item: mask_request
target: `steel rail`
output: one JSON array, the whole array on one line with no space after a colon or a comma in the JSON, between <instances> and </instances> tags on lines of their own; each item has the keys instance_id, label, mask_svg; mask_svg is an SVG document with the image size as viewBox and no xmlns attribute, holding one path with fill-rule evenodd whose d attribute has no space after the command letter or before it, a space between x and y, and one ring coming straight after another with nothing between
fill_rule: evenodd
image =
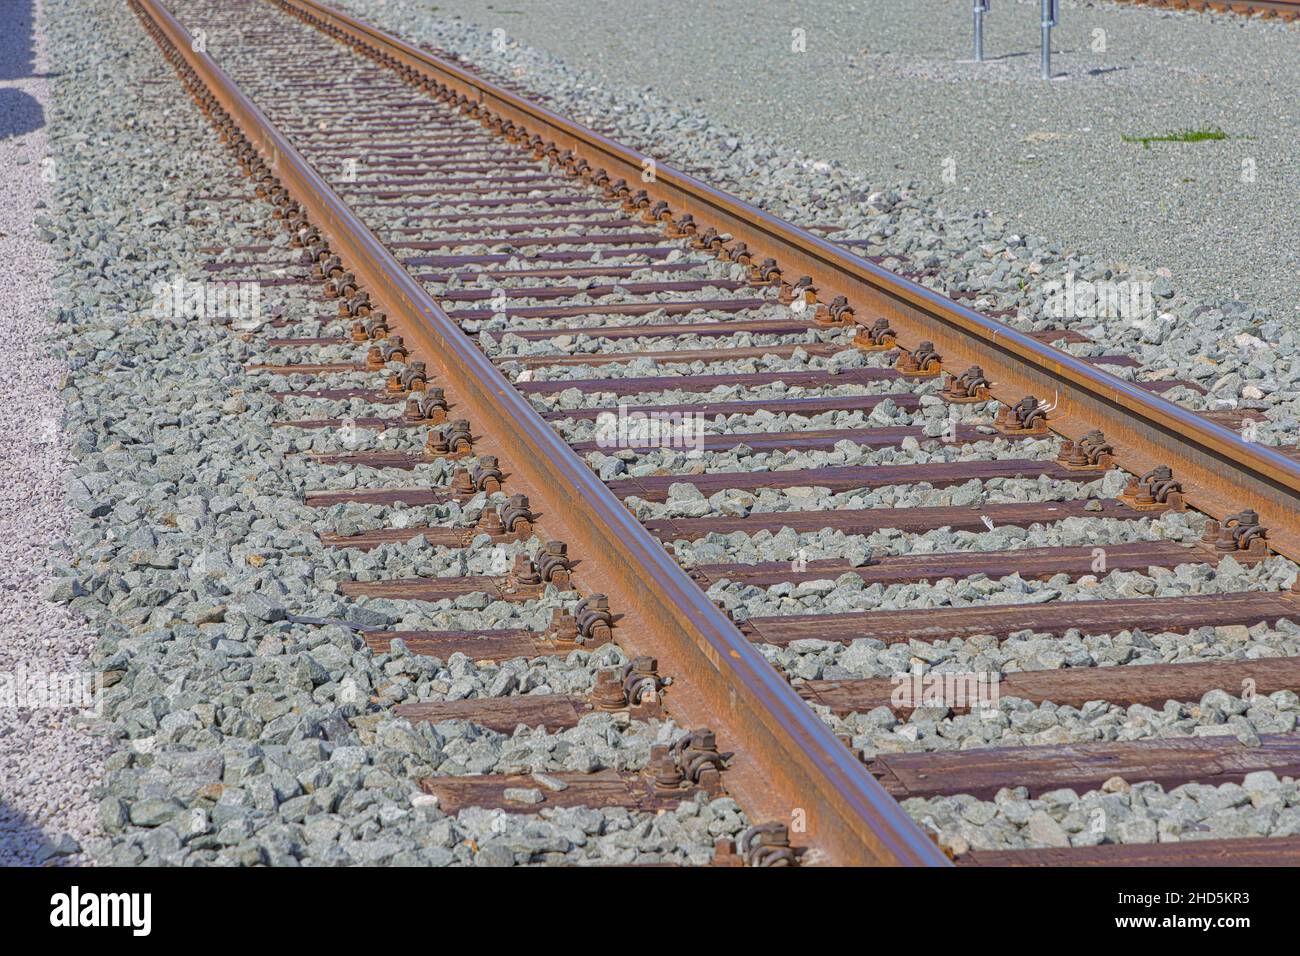
<instances>
[{"instance_id":1,"label":"steel rail","mask_svg":"<svg viewBox=\"0 0 1300 956\"><path fill-rule=\"evenodd\" d=\"M860 319L886 316L905 342L932 341L950 371L978 363L994 383L993 396L1010 404L1030 393L1055 405L1048 427L1073 440L1095 429L1103 430L1123 468L1138 475L1164 463L1171 466L1189 504L1218 519L1250 507L1259 513L1272 549L1300 561L1300 464L1266 446L1244 441L1237 433L943 296L875 265L848 250L722 192L639 151L613 141L462 68L314 0L270 0L285 9L295 9L362 40L396 61L471 97L482 107L608 171L611 178L639 182L644 169L653 169L653 180L639 183L652 198L667 201L674 215L691 214L697 223L744 241L756 258L774 257L786 277L810 275L822 301L844 294Z\"/></svg>"},{"instance_id":2,"label":"steel rail","mask_svg":"<svg viewBox=\"0 0 1300 956\"><path fill-rule=\"evenodd\" d=\"M1275 14L1284 19L1294 19L1300 16L1300 0L1117 0L1117 2L1135 6L1146 6L1173 11L1234 13L1247 16L1259 12Z\"/></svg>"},{"instance_id":3,"label":"steel rail","mask_svg":"<svg viewBox=\"0 0 1300 956\"><path fill-rule=\"evenodd\" d=\"M614 610L627 612L620 633L633 644L659 656L683 687L667 701L675 717L707 718L720 737L738 745L738 766L727 770L727 787L753 816L786 821L794 815L807 825L794 839L811 847L813 860L837 864L945 865L950 862L753 646L557 434L271 122L206 52L194 50L189 33L158 0L136 0L270 165L278 179L357 276L435 368L475 425L504 443L509 470L540 496L548 530L562 530L573 552L600 566Z\"/></svg>"}]
</instances>

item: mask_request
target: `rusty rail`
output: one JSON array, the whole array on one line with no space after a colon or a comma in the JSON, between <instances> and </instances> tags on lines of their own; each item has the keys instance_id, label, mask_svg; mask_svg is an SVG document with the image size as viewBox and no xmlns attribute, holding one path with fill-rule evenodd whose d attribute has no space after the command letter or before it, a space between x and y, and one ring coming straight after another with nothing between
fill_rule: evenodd
<instances>
[{"instance_id":1,"label":"rusty rail","mask_svg":"<svg viewBox=\"0 0 1300 956\"><path fill-rule=\"evenodd\" d=\"M1167 9L1197 12L1230 12L1243 15L1262 14L1289 20L1293 20L1300 17L1300 0L1116 0L1116 2Z\"/></svg>"},{"instance_id":2,"label":"rusty rail","mask_svg":"<svg viewBox=\"0 0 1300 956\"><path fill-rule=\"evenodd\" d=\"M800 809L808 828L803 838L816 852L811 859L837 864L946 865L947 859L723 614L550 427L272 123L205 52L195 51L187 30L156 0L136 0L269 162L280 181L365 285L378 296L412 341L438 367L450 393L506 450L502 453L520 479L511 488L537 489L546 506L548 528L580 553L601 560L595 581L627 615L622 625L639 646L659 657L697 699L674 698L676 718L709 723L722 736L742 744L737 766L728 771L728 789L759 818L787 820Z\"/></svg>"},{"instance_id":3,"label":"rusty rail","mask_svg":"<svg viewBox=\"0 0 1300 956\"><path fill-rule=\"evenodd\" d=\"M1010 405L1031 393L1057 404L1048 424L1056 433L1075 441L1094 429L1103 429L1119 463L1132 474L1143 474L1160 465L1171 465L1189 504L1219 520L1248 507L1260 514L1273 550L1300 560L1300 464L1266 446L1246 442L1233 431L949 299L675 169L529 101L439 57L419 49L314 0L275 0L280 6L307 14L332 28L363 39L401 65L457 89L488 110L607 170L610 176L638 183L654 199L667 201L675 217L683 214L745 243L755 258L774 257L786 277L809 275L821 301L845 295L859 320L886 317L901 339L911 343L931 341L949 369L979 363L994 383L992 395ZM645 169L653 169L653 182L641 181Z\"/></svg>"}]
</instances>

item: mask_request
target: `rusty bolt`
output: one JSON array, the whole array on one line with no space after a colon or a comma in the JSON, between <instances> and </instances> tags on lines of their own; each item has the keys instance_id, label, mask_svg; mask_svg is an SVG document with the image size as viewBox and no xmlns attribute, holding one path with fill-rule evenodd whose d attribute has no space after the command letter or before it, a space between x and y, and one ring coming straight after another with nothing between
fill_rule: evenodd
<instances>
[{"instance_id":1,"label":"rusty bolt","mask_svg":"<svg viewBox=\"0 0 1300 956\"><path fill-rule=\"evenodd\" d=\"M500 490L503 479L503 475L498 466L496 456L481 456L472 468L471 473L475 486L479 491L490 493Z\"/></svg>"},{"instance_id":2,"label":"rusty bolt","mask_svg":"<svg viewBox=\"0 0 1300 956\"><path fill-rule=\"evenodd\" d=\"M1173 477L1172 470L1168 465L1159 465L1137 478L1129 481L1125 491L1121 496L1136 508L1151 508L1166 504L1176 508L1181 508L1182 484Z\"/></svg>"},{"instance_id":3,"label":"rusty bolt","mask_svg":"<svg viewBox=\"0 0 1300 956\"><path fill-rule=\"evenodd\" d=\"M567 554L567 545L562 541L548 541L543 552L536 563L542 580L553 584L563 590L568 588L571 566Z\"/></svg>"},{"instance_id":4,"label":"rusty bolt","mask_svg":"<svg viewBox=\"0 0 1300 956\"><path fill-rule=\"evenodd\" d=\"M608 641L612 635L613 616L609 609L609 603L606 595L595 592L577 603L574 611L574 615L579 627L579 631L585 642L595 646L604 641Z\"/></svg>"},{"instance_id":5,"label":"rusty bolt","mask_svg":"<svg viewBox=\"0 0 1300 956\"><path fill-rule=\"evenodd\" d=\"M443 425L443 439L446 443L450 453L459 454L469 454L472 450L472 438L469 422L463 419L458 419Z\"/></svg>"},{"instance_id":6,"label":"rusty bolt","mask_svg":"<svg viewBox=\"0 0 1300 956\"><path fill-rule=\"evenodd\" d=\"M793 284L782 282L778 300L783 304L791 304L798 298L802 297L806 303L810 295L815 295L815 290L810 276L802 276Z\"/></svg>"},{"instance_id":7,"label":"rusty bolt","mask_svg":"<svg viewBox=\"0 0 1300 956\"><path fill-rule=\"evenodd\" d=\"M438 424L445 420L447 405L443 389L439 388L431 388L424 391L415 393L408 398L404 411L404 418L409 422L427 422Z\"/></svg>"},{"instance_id":8,"label":"rusty bolt","mask_svg":"<svg viewBox=\"0 0 1300 956\"><path fill-rule=\"evenodd\" d=\"M503 526L508 532L524 534L530 532L536 517L530 510L528 496L521 494L516 494L511 496L505 505L501 508L500 513Z\"/></svg>"},{"instance_id":9,"label":"rusty bolt","mask_svg":"<svg viewBox=\"0 0 1300 956\"><path fill-rule=\"evenodd\" d=\"M920 343L913 351L901 353L895 367L900 374L909 375L930 375L937 374L941 367L941 359L934 346L933 342L927 340Z\"/></svg>"},{"instance_id":10,"label":"rusty bolt","mask_svg":"<svg viewBox=\"0 0 1300 956\"><path fill-rule=\"evenodd\" d=\"M791 847L788 828L783 822L769 822L750 827L741 835L738 847L746 866L759 867L789 867L798 865L798 860L795 850Z\"/></svg>"},{"instance_id":11,"label":"rusty bolt","mask_svg":"<svg viewBox=\"0 0 1300 956\"><path fill-rule=\"evenodd\" d=\"M948 401L960 403L986 400L991 384L980 366L973 365L957 376L950 375L941 396Z\"/></svg>"},{"instance_id":12,"label":"rusty bolt","mask_svg":"<svg viewBox=\"0 0 1300 956\"><path fill-rule=\"evenodd\" d=\"M823 303L819 305L814 318L815 322L822 325L836 326L849 324L853 320L854 312L845 296L840 295L832 299L830 303Z\"/></svg>"},{"instance_id":13,"label":"rusty bolt","mask_svg":"<svg viewBox=\"0 0 1300 956\"><path fill-rule=\"evenodd\" d=\"M658 705L659 690L664 685L657 672L657 660L649 656L639 656L626 664L621 672L622 687L627 701L633 705Z\"/></svg>"},{"instance_id":14,"label":"rusty bolt","mask_svg":"<svg viewBox=\"0 0 1300 956\"><path fill-rule=\"evenodd\" d=\"M994 425L1000 431L1012 433L1029 432L1040 433L1046 431L1046 412L1039 400L1031 395L1023 398L1014 405L1004 406L995 417Z\"/></svg>"},{"instance_id":15,"label":"rusty bolt","mask_svg":"<svg viewBox=\"0 0 1300 956\"><path fill-rule=\"evenodd\" d=\"M603 669L597 672L591 696L592 701L596 708L603 711L617 711L625 708L629 703L618 671L614 669Z\"/></svg>"},{"instance_id":16,"label":"rusty bolt","mask_svg":"<svg viewBox=\"0 0 1300 956\"><path fill-rule=\"evenodd\" d=\"M520 554L516 556L514 565L508 575L509 585L513 587L522 586L536 586L542 584L542 577L531 558L525 554Z\"/></svg>"},{"instance_id":17,"label":"rusty bolt","mask_svg":"<svg viewBox=\"0 0 1300 956\"><path fill-rule=\"evenodd\" d=\"M650 749L650 755L645 771L652 779L655 787L662 790L678 790L684 781L684 776L667 744L653 744Z\"/></svg>"},{"instance_id":18,"label":"rusty bolt","mask_svg":"<svg viewBox=\"0 0 1300 956\"><path fill-rule=\"evenodd\" d=\"M1214 542L1214 549L1219 552L1226 553L1241 551L1257 550L1263 547L1266 536L1266 529L1260 525L1259 515L1252 509L1247 509L1241 512L1227 516L1222 523L1212 522L1212 524L1219 524L1218 535Z\"/></svg>"},{"instance_id":19,"label":"rusty bolt","mask_svg":"<svg viewBox=\"0 0 1300 956\"><path fill-rule=\"evenodd\" d=\"M473 484L472 476L464 467L457 467L453 469L452 478L450 484L451 489L454 494L466 496L473 495L476 490Z\"/></svg>"},{"instance_id":20,"label":"rusty bolt","mask_svg":"<svg viewBox=\"0 0 1300 956\"><path fill-rule=\"evenodd\" d=\"M550 641L564 644L577 643L580 635L577 623L572 614L562 608L555 608L553 613L551 622L545 634L545 638Z\"/></svg>"},{"instance_id":21,"label":"rusty bolt","mask_svg":"<svg viewBox=\"0 0 1300 956\"><path fill-rule=\"evenodd\" d=\"M473 532L467 540L472 540L473 536L479 534L488 534L492 536L499 536L505 531L499 511L491 508L485 508L481 513Z\"/></svg>"}]
</instances>

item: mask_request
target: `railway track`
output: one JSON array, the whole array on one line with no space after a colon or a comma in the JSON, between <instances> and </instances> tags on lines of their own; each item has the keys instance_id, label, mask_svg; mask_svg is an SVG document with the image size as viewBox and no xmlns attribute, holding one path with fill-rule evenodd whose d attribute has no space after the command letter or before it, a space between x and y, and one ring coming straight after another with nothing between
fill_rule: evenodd
<instances>
[{"instance_id":1,"label":"railway track","mask_svg":"<svg viewBox=\"0 0 1300 956\"><path fill-rule=\"evenodd\" d=\"M604 712L644 745L626 766L560 774L439 774L420 783L447 813L478 805L528 814L554 807L622 806L647 817L699 795L735 797L750 828L718 843L716 864L870 863L990 865L1297 862L1300 845L1283 818L1264 834L1222 839L1192 823L1159 836L1113 803L1139 786L1153 806L1184 785L1218 786L1300 776L1295 569L1300 472L1291 450L1242 441L1244 412L1202 414L1160 397L1183 382L1111 375L1136 363L1067 328L1025 334L555 114L517 90L436 52L417 49L310 0L131 2L252 183L212 184L211 204L264 202L268 234L214 254L209 274L291 298L268 319L231 329L248 346L248 385L276 398L307 504L332 526L321 538L339 594L404 622L363 634L374 653L485 661L564 656L579 663L569 694L442 692L394 708L414 724L461 720L504 734L521 726L563 731ZM542 627L416 627L459 608L523 607ZM981 824L946 823L954 808L987 825L1010 802L1034 820L1007 848L981 847ZM1046 734L1035 722L1058 709L1108 719ZM954 699L940 675L976 693L990 677L995 701ZM1241 721L1277 712L1278 733L1252 734ZM421 573L394 573L412 552L434 554ZM1173 706L1180 721L1167 727L1142 716ZM996 694L1025 705L999 711Z\"/></svg>"},{"instance_id":2,"label":"railway track","mask_svg":"<svg viewBox=\"0 0 1300 956\"><path fill-rule=\"evenodd\" d=\"M1275 18L1292 21L1300 17L1300 3L1295 0L1118 0L1118 2L1153 6L1168 9L1204 12L1234 13L1249 16L1258 16L1262 18Z\"/></svg>"}]
</instances>

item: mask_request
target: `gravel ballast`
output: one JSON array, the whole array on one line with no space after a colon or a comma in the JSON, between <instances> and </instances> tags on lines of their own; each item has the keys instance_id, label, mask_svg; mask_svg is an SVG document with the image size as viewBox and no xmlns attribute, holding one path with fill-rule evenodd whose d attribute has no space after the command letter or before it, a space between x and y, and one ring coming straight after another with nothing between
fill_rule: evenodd
<instances>
[{"instance_id":1,"label":"gravel ballast","mask_svg":"<svg viewBox=\"0 0 1300 956\"><path fill-rule=\"evenodd\" d=\"M42 233L59 167L52 157L44 125L52 104L44 36L25 4L9 4L0 9L0 61L7 69L0 81L0 163L5 172L5 201L0 207L0 258L7 270L6 292L0 310L0 366L6 369L4 425L0 432L0 682L13 700L0 700L0 865L85 862L80 848L97 830L95 803L87 787L102 771L105 747L80 730L84 722L79 706L22 706L37 703L32 695L52 678L65 678L79 688L91 688L87 656L94 639L80 614L50 601L60 590L47 568L70 529L74 512L63 500L63 480L71 466L58 389L68 363L50 347L55 335L51 282L56 266Z\"/></svg>"},{"instance_id":2,"label":"gravel ballast","mask_svg":"<svg viewBox=\"0 0 1300 956\"><path fill-rule=\"evenodd\" d=\"M938 837L940 843L959 856L971 849L1019 849L1027 847L1094 846L1104 842L1120 844L1259 837L1282 837L1300 834L1300 790L1295 779L1265 771L1248 774L1241 784L1230 783L1219 786L1188 784L1168 790L1153 782L1131 783L1115 776L1099 789L1080 794L1070 789L1053 790L1030 799L1025 788L1003 789L989 802L966 795L902 801L902 807Z\"/></svg>"}]
</instances>

